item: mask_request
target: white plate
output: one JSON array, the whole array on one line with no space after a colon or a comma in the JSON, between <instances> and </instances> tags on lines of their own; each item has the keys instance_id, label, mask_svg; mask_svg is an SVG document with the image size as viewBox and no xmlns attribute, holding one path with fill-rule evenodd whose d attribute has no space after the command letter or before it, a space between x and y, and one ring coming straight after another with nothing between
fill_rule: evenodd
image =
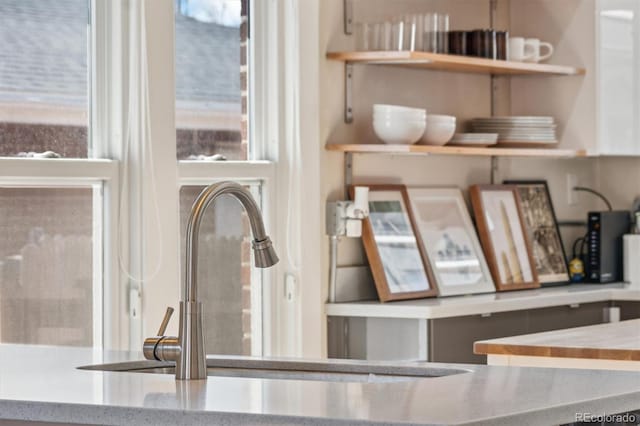
<instances>
[{"instance_id":1,"label":"white plate","mask_svg":"<svg viewBox=\"0 0 640 426\"><path fill-rule=\"evenodd\" d=\"M507 131L501 132L496 132L499 136L512 135L535 137L555 137L555 132L519 132L515 131L513 132Z\"/></svg>"},{"instance_id":2,"label":"white plate","mask_svg":"<svg viewBox=\"0 0 640 426\"><path fill-rule=\"evenodd\" d=\"M478 139L489 140L497 138L498 134L494 132L495 133L459 133L455 134L453 138L456 139L463 139L476 140Z\"/></svg>"},{"instance_id":3,"label":"white plate","mask_svg":"<svg viewBox=\"0 0 640 426\"><path fill-rule=\"evenodd\" d=\"M506 116L504 117L480 117L472 119L472 121L477 122L499 122L503 123L526 122L537 122L552 123L555 121L553 117L545 116Z\"/></svg>"},{"instance_id":4,"label":"white plate","mask_svg":"<svg viewBox=\"0 0 640 426\"><path fill-rule=\"evenodd\" d=\"M548 138L534 137L524 137L518 136L520 137L499 137L498 140L499 142L510 141L522 141L533 142L548 143L552 143L557 141L557 138L551 138L553 137Z\"/></svg>"},{"instance_id":5,"label":"white plate","mask_svg":"<svg viewBox=\"0 0 640 426\"><path fill-rule=\"evenodd\" d=\"M492 146L497 144L499 142L495 141L492 142L488 141L479 141L481 140L475 141L467 141L457 140L453 140L448 143L447 142L447 146L464 146L485 147Z\"/></svg>"},{"instance_id":6,"label":"white plate","mask_svg":"<svg viewBox=\"0 0 640 426\"><path fill-rule=\"evenodd\" d=\"M506 147L544 147L558 144L558 140L550 141L535 141L513 140L501 140L497 142L497 146Z\"/></svg>"},{"instance_id":7,"label":"white plate","mask_svg":"<svg viewBox=\"0 0 640 426\"><path fill-rule=\"evenodd\" d=\"M478 128L532 128L536 129L541 128L556 128L558 125L551 123L514 123L510 124L506 123L483 123L473 122L471 127Z\"/></svg>"}]
</instances>

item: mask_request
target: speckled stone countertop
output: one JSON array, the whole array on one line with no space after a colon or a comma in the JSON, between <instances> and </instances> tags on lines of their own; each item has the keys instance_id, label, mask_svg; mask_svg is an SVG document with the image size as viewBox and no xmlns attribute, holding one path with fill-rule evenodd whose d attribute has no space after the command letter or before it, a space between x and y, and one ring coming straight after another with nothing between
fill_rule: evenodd
<instances>
[{"instance_id":1,"label":"speckled stone countertop","mask_svg":"<svg viewBox=\"0 0 640 426\"><path fill-rule=\"evenodd\" d=\"M469 369L468 373L391 383L326 382L321 381L211 377L205 381L177 382L172 375L78 370L77 366L142 359L139 354L120 352L109 353L88 349L11 345L0 345L0 419L90 424L138 424L142 425L187 424L258 424L262 425L303 424L312 425L343 424L422 424L543 425L569 423L576 420L576 413L611 414L640 409L640 373L603 371L474 366L450 364L402 363L413 367ZM389 363L369 363L384 367ZM343 364L359 362L330 361Z\"/></svg>"}]
</instances>

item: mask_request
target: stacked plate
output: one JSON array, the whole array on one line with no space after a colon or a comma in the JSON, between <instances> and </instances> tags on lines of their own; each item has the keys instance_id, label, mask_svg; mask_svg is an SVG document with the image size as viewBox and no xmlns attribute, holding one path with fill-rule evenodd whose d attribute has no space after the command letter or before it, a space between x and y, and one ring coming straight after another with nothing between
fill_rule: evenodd
<instances>
[{"instance_id":1,"label":"stacked plate","mask_svg":"<svg viewBox=\"0 0 640 426\"><path fill-rule=\"evenodd\" d=\"M472 120L471 125L474 132L491 133L498 133L498 145L509 146L535 146L557 144L556 129L555 121L553 117L543 116L508 116L504 117L477 118Z\"/></svg>"},{"instance_id":2,"label":"stacked plate","mask_svg":"<svg viewBox=\"0 0 640 426\"><path fill-rule=\"evenodd\" d=\"M448 145L459 146L466 146L485 147L497 144L498 137L498 133L456 133L448 144Z\"/></svg>"}]
</instances>

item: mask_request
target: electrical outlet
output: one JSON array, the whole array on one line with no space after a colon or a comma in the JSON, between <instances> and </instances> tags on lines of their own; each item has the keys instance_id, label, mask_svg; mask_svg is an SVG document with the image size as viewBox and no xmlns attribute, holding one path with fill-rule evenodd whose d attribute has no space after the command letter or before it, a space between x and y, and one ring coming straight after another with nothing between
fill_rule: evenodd
<instances>
[{"instance_id":1,"label":"electrical outlet","mask_svg":"<svg viewBox=\"0 0 640 426\"><path fill-rule=\"evenodd\" d=\"M577 205L579 201L578 200L578 192L573 190L578 184L578 177L574 174L569 173L566 175L567 187L567 201L568 205Z\"/></svg>"}]
</instances>

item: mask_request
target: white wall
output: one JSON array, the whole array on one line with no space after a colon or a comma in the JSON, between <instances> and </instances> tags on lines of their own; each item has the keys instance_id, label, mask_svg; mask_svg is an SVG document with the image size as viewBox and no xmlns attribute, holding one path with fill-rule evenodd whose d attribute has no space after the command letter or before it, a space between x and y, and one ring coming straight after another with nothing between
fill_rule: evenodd
<instances>
[{"instance_id":1,"label":"white wall","mask_svg":"<svg viewBox=\"0 0 640 426\"><path fill-rule=\"evenodd\" d=\"M598 159L597 167L598 183L598 189L608 197L614 209L630 209L635 198L640 196L640 158L610 157Z\"/></svg>"}]
</instances>

